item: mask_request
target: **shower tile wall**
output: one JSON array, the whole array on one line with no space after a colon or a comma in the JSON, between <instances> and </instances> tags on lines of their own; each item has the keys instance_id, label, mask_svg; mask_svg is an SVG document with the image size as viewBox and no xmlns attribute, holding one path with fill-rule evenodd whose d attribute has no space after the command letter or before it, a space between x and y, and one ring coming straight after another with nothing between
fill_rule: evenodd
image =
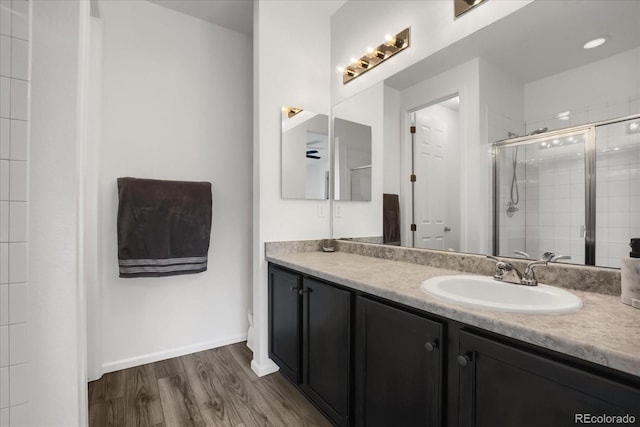
<instances>
[{"instance_id":1,"label":"shower tile wall","mask_svg":"<svg viewBox=\"0 0 640 427\"><path fill-rule=\"evenodd\" d=\"M516 256L515 251L526 251L530 250L526 246L526 226L529 199L528 196L528 189L525 183L526 179L525 162L525 151L524 147L519 147L516 166L516 173L519 197L515 212L511 215L507 213L507 209L511 200L511 184L513 176L513 164L515 148L512 147L501 150L503 151L498 160L500 189L499 194L499 210L498 208L499 219L500 238L499 245L499 254L503 256L512 257ZM514 201L516 201L515 196L515 185L514 188Z\"/></svg>"},{"instance_id":2,"label":"shower tile wall","mask_svg":"<svg viewBox=\"0 0 640 427\"><path fill-rule=\"evenodd\" d=\"M499 221L502 226L506 226L509 230L502 230L499 243L500 255L507 256L514 256L514 250L525 250L524 216L526 203L526 197L524 159L524 152L520 153L517 169L517 175L520 194L519 211L511 217L506 216L506 209L510 198L509 193L512 174L512 151L508 151L507 157L501 156L499 167L500 173L499 181L504 188L500 191L500 198ZM487 143L491 143L506 139L512 134L522 134L524 130L524 125L521 118L515 119L499 112L498 107L486 105L487 127ZM493 222L494 202L493 185L489 185L488 204L488 212L487 253L493 253L494 226ZM487 170L487 182L493 183L493 170L491 166ZM487 150L487 154L489 158L488 164L490 165L493 159L491 150Z\"/></svg>"},{"instance_id":3,"label":"shower tile wall","mask_svg":"<svg viewBox=\"0 0 640 427\"><path fill-rule=\"evenodd\" d=\"M628 256L630 238L640 237L640 119L606 126L598 127L596 133L596 242L596 265L620 268L620 258Z\"/></svg>"},{"instance_id":4,"label":"shower tile wall","mask_svg":"<svg viewBox=\"0 0 640 427\"><path fill-rule=\"evenodd\" d=\"M0 427L27 425L29 393L28 384L29 361L28 352L29 317L27 312L28 212L28 123L30 51L29 44L30 30L29 26L30 4L27 0L0 0Z\"/></svg>"},{"instance_id":5,"label":"shower tile wall","mask_svg":"<svg viewBox=\"0 0 640 427\"><path fill-rule=\"evenodd\" d=\"M537 144L526 146L526 186L526 250L534 259L549 251L562 255L571 255L571 260L565 262L583 264L585 255L584 240L582 229L585 219L585 186L584 143L577 138L570 145L542 148Z\"/></svg>"}]
</instances>

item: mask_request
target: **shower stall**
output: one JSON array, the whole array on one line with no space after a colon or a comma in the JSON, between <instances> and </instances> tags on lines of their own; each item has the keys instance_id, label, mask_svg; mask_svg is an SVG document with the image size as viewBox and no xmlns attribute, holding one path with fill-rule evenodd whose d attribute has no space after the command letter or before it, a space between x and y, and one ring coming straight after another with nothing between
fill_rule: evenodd
<instances>
[{"instance_id":1,"label":"shower stall","mask_svg":"<svg viewBox=\"0 0 640 427\"><path fill-rule=\"evenodd\" d=\"M628 255L630 237L640 237L640 114L622 118L547 132L540 130L526 136L512 138L493 144L494 177L493 240L494 255L539 258L546 252L570 256L569 263L615 267L620 267L620 258Z\"/></svg>"}]
</instances>

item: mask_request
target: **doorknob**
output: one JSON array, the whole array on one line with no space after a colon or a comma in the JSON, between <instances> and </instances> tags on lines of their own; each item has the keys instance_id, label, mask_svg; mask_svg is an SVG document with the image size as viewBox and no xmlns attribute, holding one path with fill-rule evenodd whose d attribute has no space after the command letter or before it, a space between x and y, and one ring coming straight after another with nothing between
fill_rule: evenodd
<instances>
[{"instance_id":1,"label":"doorknob","mask_svg":"<svg viewBox=\"0 0 640 427\"><path fill-rule=\"evenodd\" d=\"M451 231L451 228L447 226L444 227L444 232L448 232Z\"/></svg>"}]
</instances>

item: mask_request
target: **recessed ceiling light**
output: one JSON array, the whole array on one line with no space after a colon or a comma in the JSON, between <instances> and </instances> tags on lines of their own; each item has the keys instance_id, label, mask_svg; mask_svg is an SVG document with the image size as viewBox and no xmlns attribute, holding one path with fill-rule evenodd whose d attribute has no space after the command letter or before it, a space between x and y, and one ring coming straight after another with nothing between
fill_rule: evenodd
<instances>
[{"instance_id":1,"label":"recessed ceiling light","mask_svg":"<svg viewBox=\"0 0 640 427\"><path fill-rule=\"evenodd\" d=\"M598 47L602 45L607 41L607 37L601 37L591 40L584 44L583 48L586 49L592 49Z\"/></svg>"}]
</instances>

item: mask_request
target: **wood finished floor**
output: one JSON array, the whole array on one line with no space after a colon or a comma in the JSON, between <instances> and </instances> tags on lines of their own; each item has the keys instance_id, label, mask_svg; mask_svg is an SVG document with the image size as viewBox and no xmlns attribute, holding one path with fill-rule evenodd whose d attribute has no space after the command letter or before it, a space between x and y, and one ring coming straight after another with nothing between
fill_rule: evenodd
<instances>
[{"instance_id":1,"label":"wood finished floor","mask_svg":"<svg viewBox=\"0 0 640 427\"><path fill-rule=\"evenodd\" d=\"M331 426L328 420L296 389L279 372L260 378L250 369L251 352L243 342L228 346L106 374L101 379L89 383L89 427L116 426L153 426L157 427L218 426L250 427L259 426Z\"/></svg>"}]
</instances>

